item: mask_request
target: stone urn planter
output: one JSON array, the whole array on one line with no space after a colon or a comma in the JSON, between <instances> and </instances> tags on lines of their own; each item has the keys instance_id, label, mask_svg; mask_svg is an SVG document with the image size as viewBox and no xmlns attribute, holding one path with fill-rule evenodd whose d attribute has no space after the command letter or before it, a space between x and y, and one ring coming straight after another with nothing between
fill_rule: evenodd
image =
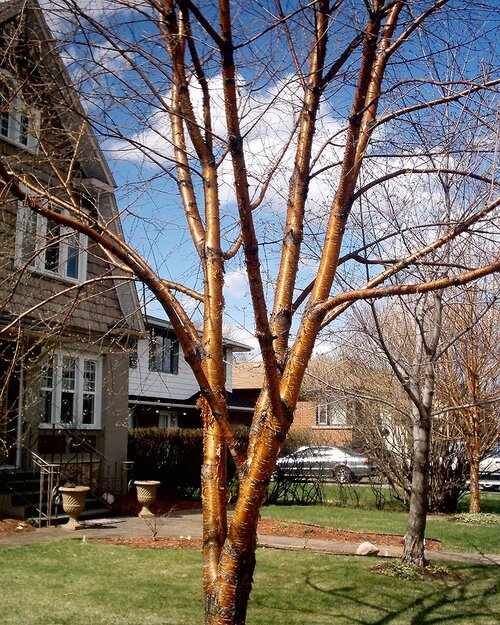
<instances>
[{"instance_id":1,"label":"stone urn planter","mask_svg":"<svg viewBox=\"0 0 500 625\"><path fill-rule=\"evenodd\" d=\"M69 530L77 530L85 527L79 523L77 519L78 515L84 510L85 506L86 496L90 488L87 486L64 486L58 488L62 496L62 501L63 509L69 516L69 522L62 526Z\"/></svg>"},{"instance_id":2,"label":"stone urn planter","mask_svg":"<svg viewBox=\"0 0 500 625\"><path fill-rule=\"evenodd\" d=\"M150 517L154 515L149 508L156 498L157 490L160 483L159 481L151 480L141 480L137 481L134 481L137 491L137 496L138 502L143 506L139 513L138 517Z\"/></svg>"}]
</instances>

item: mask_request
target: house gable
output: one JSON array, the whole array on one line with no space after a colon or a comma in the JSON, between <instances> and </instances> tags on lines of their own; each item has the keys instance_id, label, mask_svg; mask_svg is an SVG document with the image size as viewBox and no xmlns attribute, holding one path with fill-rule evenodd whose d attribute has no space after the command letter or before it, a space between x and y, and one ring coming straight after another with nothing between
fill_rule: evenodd
<instances>
[{"instance_id":1,"label":"house gable","mask_svg":"<svg viewBox=\"0 0 500 625\"><path fill-rule=\"evenodd\" d=\"M0 39L4 47L0 71L9 74L23 89L22 94L28 104L39 112L40 122L38 138L40 145L37 153L15 145L0 134L0 150L2 161L23 177L27 185L35 183L64 201L70 192L83 207L111 226L116 234L122 235L114 193L114 181L94 135L84 118L84 113L53 43L53 39L37 2L0 2L0 31L4 36ZM31 303L32 312L22 318L26 327L42 323L53 328L63 327L73 335L104 337L110 332L115 338L118 332L141 331L143 327L134 284L117 270L97 245L85 241L85 260L81 254L81 266L86 265L85 273L72 283L64 269L45 271L48 262L37 253L33 262L23 263L19 253L22 242L20 238L20 206L16 200L4 202L1 213L0 229L2 273L9 277L0 287L0 299L8 303L3 309L4 317L9 318L25 313L26 301ZM57 170L67 177L72 166L70 187L66 188L58 182ZM66 243L61 243L58 259L68 256ZM44 234L48 227L42 223L39 229ZM79 287L77 282L90 282L86 287ZM48 153L54 164L53 168L48 165ZM12 234L17 231L16 245ZM13 48L5 49L9 42ZM13 46L13 32L16 38ZM113 279L121 274L121 279Z\"/></svg>"}]
</instances>

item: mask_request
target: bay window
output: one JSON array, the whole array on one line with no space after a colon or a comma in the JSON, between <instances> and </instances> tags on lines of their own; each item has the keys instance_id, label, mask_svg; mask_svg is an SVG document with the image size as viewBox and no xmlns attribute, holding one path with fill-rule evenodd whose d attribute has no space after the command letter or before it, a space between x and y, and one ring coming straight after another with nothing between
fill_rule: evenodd
<instances>
[{"instance_id":1,"label":"bay window","mask_svg":"<svg viewBox=\"0 0 500 625\"><path fill-rule=\"evenodd\" d=\"M39 405L40 420L42 424L64 424L82 428L100 428L100 396L102 369L102 364L99 358L92 356L80 355L75 357L68 354L56 354L52 359L46 362L43 368L40 390Z\"/></svg>"}]
</instances>

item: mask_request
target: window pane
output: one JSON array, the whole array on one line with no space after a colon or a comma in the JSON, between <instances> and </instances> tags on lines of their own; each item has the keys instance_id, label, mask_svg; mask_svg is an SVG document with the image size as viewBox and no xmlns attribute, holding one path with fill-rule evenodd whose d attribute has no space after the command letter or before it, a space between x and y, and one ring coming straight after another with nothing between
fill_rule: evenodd
<instances>
[{"instance_id":1,"label":"window pane","mask_svg":"<svg viewBox=\"0 0 500 625\"><path fill-rule=\"evenodd\" d=\"M45 270L58 272L59 260L60 230L60 226L52 221L47 221L46 239L45 262Z\"/></svg>"},{"instance_id":2,"label":"window pane","mask_svg":"<svg viewBox=\"0 0 500 625\"><path fill-rule=\"evenodd\" d=\"M177 415L175 412L160 412L159 417L158 428L175 428L178 426Z\"/></svg>"},{"instance_id":3,"label":"window pane","mask_svg":"<svg viewBox=\"0 0 500 625\"><path fill-rule=\"evenodd\" d=\"M46 423L51 423L52 407L52 391L42 389L41 392L39 406L40 416L41 422Z\"/></svg>"},{"instance_id":4,"label":"window pane","mask_svg":"<svg viewBox=\"0 0 500 625\"><path fill-rule=\"evenodd\" d=\"M29 130L29 120L28 116L24 114L19 114L19 130L18 141L21 145L28 146Z\"/></svg>"},{"instance_id":5,"label":"window pane","mask_svg":"<svg viewBox=\"0 0 500 625\"><path fill-rule=\"evenodd\" d=\"M83 394L83 403L82 424L94 424L95 402L95 396L90 394Z\"/></svg>"},{"instance_id":6,"label":"window pane","mask_svg":"<svg viewBox=\"0 0 500 625\"><path fill-rule=\"evenodd\" d=\"M63 391L61 394L61 408L60 421L63 423L70 423L73 421L74 413L74 393L72 392Z\"/></svg>"},{"instance_id":7,"label":"window pane","mask_svg":"<svg viewBox=\"0 0 500 625\"><path fill-rule=\"evenodd\" d=\"M79 256L78 235L75 233L67 238L67 253L66 272L66 276L68 277L77 279L79 271Z\"/></svg>"},{"instance_id":8,"label":"window pane","mask_svg":"<svg viewBox=\"0 0 500 625\"><path fill-rule=\"evenodd\" d=\"M62 386L63 390L73 391L74 393L75 387L75 377L76 363L72 358L68 357L64 357L63 361L62 382Z\"/></svg>"},{"instance_id":9,"label":"window pane","mask_svg":"<svg viewBox=\"0 0 500 625\"><path fill-rule=\"evenodd\" d=\"M35 255L36 247L37 223L37 214L32 211L27 207L24 207L24 213L22 237L22 242L21 257L24 262L29 262L32 266L36 261Z\"/></svg>"},{"instance_id":10,"label":"window pane","mask_svg":"<svg viewBox=\"0 0 500 625\"><path fill-rule=\"evenodd\" d=\"M176 337L175 340L171 341L170 364L170 372L173 374L178 374L179 349L179 343Z\"/></svg>"},{"instance_id":11,"label":"window pane","mask_svg":"<svg viewBox=\"0 0 500 625\"><path fill-rule=\"evenodd\" d=\"M320 404L317 408L317 423L320 425L326 425L326 407L324 404Z\"/></svg>"},{"instance_id":12,"label":"window pane","mask_svg":"<svg viewBox=\"0 0 500 625\"><path fill-rule=\"evenodd\" d=\"M96 382L96 364L94 361L86 360L84 364L84 392L95 392Z\"/></svg>"},{"instance_id":13,"label":"window pane","mask_svg":"<svg viewBox=\"0 0 500 625\"><path fill-rule=\"evenodd\" d=\"M172 358L172 340L168 337L163 337L162 356L162 371L169 373L172 371L171 356Z\"/></svg>"},{"instance_id":14,"label":"window pane","mask_svg":"<svg viewBox=\"0 0 500 625\"><path fill-rule=\"evenodd\" d=\"M163 371L164 356L164 352L163 337L156 337L155 346L155 369L158 371Z\"/></svg>"},{"instance_id":15,"label":"window pane","mask_svg":"<svg viewBox=\"0 0 500 625\"><path fill-rule=\"evenodd\" d=\"M9 104L6 95L6 89L3 85L0 89L0 133L2 136L9 137L9 121L10 117L9 112Z\"/></svg>"},{"instance_id":16,"label":"window pane","mask_svg":"<svg viewBox=\"0 0 500 625\"><path fill-rule=\"evenodd\" d=\"M345 404L343 401L334 402L329 405L329 425L344 425L346 421L346 411Z\"/></svg>"},{"instance_id":17,"label":"window pane","mask_svg":"<svg viewBox=\"0 0 500 625\"><path fill-rule=\"evenodd\" d=\"M133 369L136 369L138 365L138 346L136 341L134 345L135 346L133 346L129 355L129 367Z\"/></svg>"},{"instance_id":18,"label":"window pane","mask_svg":"<svg viewBox=\"0 0 500 625\"><path fill-rule=\"evenodd\" d=\"M53 369L50 365L44 368L44 369L42 381L41 386L42 388L51 389L52 389L53 385Z\"/></svg>"},{"instance_id":19,"label":"window pane","mask_svg":"<svg viewBox=\"0 0 500 625\"><path fill-rule=\"evenodd\" d=\"M0 115L0 134L3 136L8 137L9 131L9 113L7 112L1 112Z\"/></svg>"}]
</instances>

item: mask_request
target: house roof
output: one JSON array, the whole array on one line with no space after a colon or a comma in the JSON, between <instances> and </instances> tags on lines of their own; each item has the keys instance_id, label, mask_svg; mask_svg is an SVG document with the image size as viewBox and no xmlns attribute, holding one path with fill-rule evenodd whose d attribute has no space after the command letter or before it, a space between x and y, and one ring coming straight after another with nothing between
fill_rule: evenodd
<instances>
[{"instance_id":1,"label":"house roof","mask_svg":"<svg viewBox=\"0 0 500 625\"><path fill-rule=\"evenodd\" d=\"M232 377L234 389L261 389L264 381L264 370L262 361L248 361L244 362L235 362L233 365L233 372Z\"/></svg>"}]
</instances>

